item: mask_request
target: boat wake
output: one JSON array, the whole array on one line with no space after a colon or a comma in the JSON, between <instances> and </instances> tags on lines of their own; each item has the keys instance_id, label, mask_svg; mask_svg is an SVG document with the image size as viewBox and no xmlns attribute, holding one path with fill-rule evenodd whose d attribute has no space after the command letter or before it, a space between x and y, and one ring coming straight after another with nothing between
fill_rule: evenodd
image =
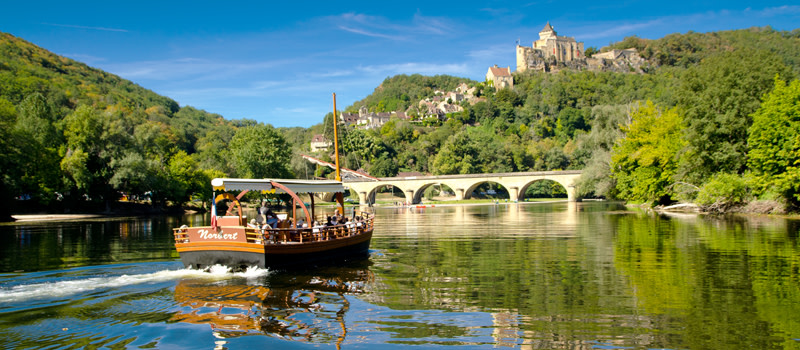
<instances>
[{"instance_id":1,"label":"boat wake","mask_svg":"<svg viewBox=\"0 0 800 350\"><path fill-rule=\"evenodd\" d=\"M191 269L169 270L163 270L150 273L113 275L96 277L78 276L72 277L66 276L63 272L42 278L32 278L39 281L31 283L31 278L18 278L19 284L13 282L0 284L0 304L13 303L38 299L45 299L60 298L79 294L144 284L150 284L185 279L197 279L213 281L219 281L238 278L255 279L269 275L269 270L255 267L248 268L244 271L234 272L224 266L216 265L203 270Z\"/></svg>"}]
</instances>

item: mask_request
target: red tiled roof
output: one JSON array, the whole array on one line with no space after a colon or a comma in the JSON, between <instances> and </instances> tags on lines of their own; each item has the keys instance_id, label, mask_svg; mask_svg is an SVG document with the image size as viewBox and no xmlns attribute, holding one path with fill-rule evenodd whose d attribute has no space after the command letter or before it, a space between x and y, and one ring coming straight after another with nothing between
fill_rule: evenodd
<instances>
[{"instance_id":1,"label":"red tiled roof","mask_svg":"<svg viewBox=\"0 0 800 350\"><path fill-rule=\"evenodd\" d=\"M510 68L489 67L490 70L495 77L504 76L511 76L510 72Z\"/></svg>"}]
</instances>

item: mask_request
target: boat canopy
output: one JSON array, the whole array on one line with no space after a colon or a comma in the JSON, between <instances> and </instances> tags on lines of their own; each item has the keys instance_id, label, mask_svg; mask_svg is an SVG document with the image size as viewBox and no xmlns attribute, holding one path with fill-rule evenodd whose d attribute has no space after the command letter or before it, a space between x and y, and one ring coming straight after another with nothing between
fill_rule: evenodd
<instances>
[{"instance_id":1,"label":"boat canopy","mask_svg":"<svg viewBox=\"0 0 800 350\"><path fill-rule=\"evenodd\" d=\"M295 193L320 193L339 192L344 193L345 189L341 181L329 180L313 180L291 179L253 179L231 178L216 178L211 181L212 186L214 190L223 190L242 191L246 190L255 191L265 191L273 193L287 193L280 188L272 185L273 181L287 188Z\"/></svg>"}]
</instances>

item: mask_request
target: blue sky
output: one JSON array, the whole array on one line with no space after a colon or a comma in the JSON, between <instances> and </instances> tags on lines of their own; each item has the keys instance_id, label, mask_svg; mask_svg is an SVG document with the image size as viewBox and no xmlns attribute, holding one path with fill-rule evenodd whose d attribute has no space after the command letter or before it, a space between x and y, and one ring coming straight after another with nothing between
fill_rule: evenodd
<instances>
[{"instance_id":1,"label":"blue sky","mask_svg":"<svg viewBox=\"0 0 800 350\"><path fill-rule=\"evenodd\" d=\"M444 1L266 2L140 1L126 2L6 1L0 14L0 30L29 41L48 50L120 76L177 101L182 106L190 105L232 119L248 118L278 126L310 126L321 122L325 113L332 111L331 93L336 92L340 110L369 95L385 78L399 74L448 74L482 81L489 65L515 66L515 42L530 46L548 20L560 35L571 36L597 49L631 35L653 39L674 33L719 31L769 25L778 30L800 29L800 6L787 1L702 1L686 2L652 1Z\"/></svg>"}]
</instances>

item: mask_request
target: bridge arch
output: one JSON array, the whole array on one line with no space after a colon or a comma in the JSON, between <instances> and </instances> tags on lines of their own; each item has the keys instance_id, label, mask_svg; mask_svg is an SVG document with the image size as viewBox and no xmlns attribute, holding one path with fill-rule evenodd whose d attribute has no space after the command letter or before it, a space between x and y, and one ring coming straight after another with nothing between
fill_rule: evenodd
<instances>
[{"instance_id":1,"label":"bridge arch","mask_svg":"<svg viewBox=\"0 0 800 350\"><path fill-rule=\"evenodd\" d=\"M477 181L467 187L464 192L464 199L468 199L472 197L473 192L480 186L484 184L493 183L497 184L503 187L508 194L510 200L511 193L509 187L501 182L493 180L487 179L479 179Z\"/></svg>"},{"instance_id":2,"label":"bridge arch","mask_svg":"<svg viewBox=\"0 0 800 350\"><path fill-rule=\"evenodd\" d=\"M564 190L568 199L569 197L569 187L558 181L550 179L542 178L540 179L535 179L523 185L519 190L518 201L524 201L529 188L535 184L540 183L555 183L561 186Z\"/></svg>"},{"instance_id":3,"label":"bridge arch","mask_svg":"<svg viewBox=\"0 0 800 350\"><path fill-rule=\"evenodd\" d=\"M397 183L389 182L385 182L381 183L374 183L375 185L370 187L365 193L359 192L359 199L361 204L371 203L375 203L377 194L380 189L391 186L392 187L403 193L406 202L411 203L411 197L413 200L413 190L408 190L402 186ZM363 194L364 198L361 198Z\"/></svg>"},{"instance_id":4,"label":"bridge arch","mask_svg":"<svg viewBox=\"0 0 800 350\"><path fill-rule=\"evenodd\" d=\"M455 189L453 188L445 182L435 181L437 182L430 182L422 184L421 186L414 190L412 201L410 203L416 204L422 202L423 197L425 193L428 188L438 186L441 192L442 187L447 187L451 191L452 191L454 196L457 196Z\"/></svg>"}]
</instances>

